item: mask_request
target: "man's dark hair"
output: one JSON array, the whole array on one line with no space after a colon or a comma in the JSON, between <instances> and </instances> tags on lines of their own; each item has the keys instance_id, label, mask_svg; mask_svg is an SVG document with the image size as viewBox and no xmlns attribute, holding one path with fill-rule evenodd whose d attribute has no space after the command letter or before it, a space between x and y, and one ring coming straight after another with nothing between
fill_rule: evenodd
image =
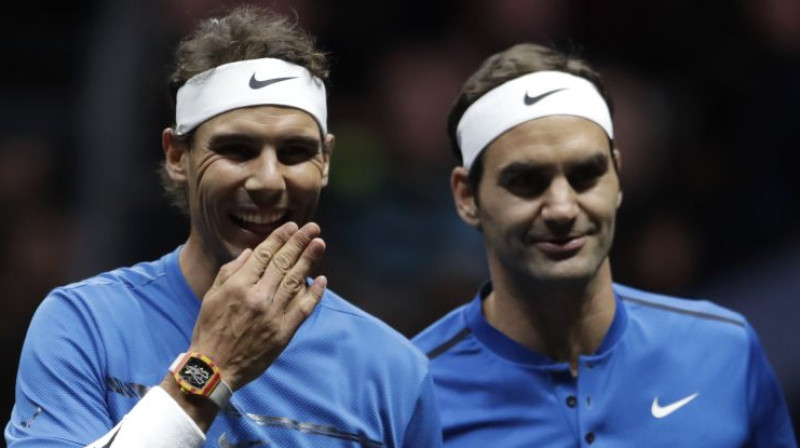
<instances>
[{"instance_id":1,"label":"man's dark hair","mask_svg":"<svg viewBox=\"0 0 800 448\"><path fill-rule=\"evenodd\" d=\"M593 84L612 110L611 100L597 72L584 61L578 58L541 45L527 43L516 45L489 57L465 83L458 98L452 107L448 117L448 133L451 143L451 147L460 163L464 163L457 138L457 130L458 124L466 110L483 95L504 83L530 73L541 71L560 71L584 78ZM472 164L469 174L469 184L476 190L483 175L483 152L481 152Z\"/></svg>"},{"instance_id":2,"label":"man's dark hair","mask_svg":"<svg viewBox=\"0 0 800 448\"><path fill-rule=\"evenodd\" d=\"M221 65L237 61L264 58L277 58L304 67L312 74L324 82L328 79L329 71L327 56L316 47L315 38L299 27L296 22L264 8L247 5L235 7L222 17L204 20L195 30L178 44L174 57L174 67L168 81L168 93L174 116L178 89L194 76ZM162 184L169 199L184 213L188 213L186 185L172 181L163 164L160 170ZM176 137L176 142L191 148L194 132Z\"/></svg>"}]
</instances>

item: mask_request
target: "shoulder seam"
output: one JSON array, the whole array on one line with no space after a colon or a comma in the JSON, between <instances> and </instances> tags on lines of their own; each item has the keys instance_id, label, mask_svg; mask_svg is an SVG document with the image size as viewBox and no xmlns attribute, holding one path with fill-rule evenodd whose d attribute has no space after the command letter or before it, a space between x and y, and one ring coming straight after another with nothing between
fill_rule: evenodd
<instances>
[{"instance_id":1,"label":"shoulder seam","mask_svg":"<svg viewBox=\"0 0 800 448\"><path fill-rule=\"evenodd\" d=\"M719 321L725 323L736 325L742 327L746 327L743 321L731 318L705 312L693 311L671 306L652 302L642 299L627 297L620 297L625 301L636 303L645 306L666 311L697 317L703 319Z\"/></svg>"},{"instance_id":2,"label":"shoulder seam","mask_svg":"<svg viewBox=\"0 0 800 448\"><path fill-rule=\"evenodd\" d=\"M471 332L468 326L464 328L454 336L440 345L436 347L427 353L426 352L426 356L431 360L446 352L448 350L467 337Z\"/></svg>"},{"instance_id":3,"label":"shoulder seam","mask_svg":"<svg viewBox=\"0 0 800 448\"><path fill-rule=\"evenodd\" d=\"M106 278L100 278L100 276L109 273L115 272L115 270L76 282L54 288L54 290L60 289L63 290L79 290L84 288L97 287L113 287L120 286L130 290L133 290L142 287L146 287L156 282L163 280L167 275L165 272L160 272L156 275L142 283L136 283L123 281L119 278L110 279Z\"/></svg>"},{"instance_id":4,"label":"shoulder seam","mask_svg":"<svg viewBox=\"0 0 800 448\"><path fill-rule=\"evenodd\" d=\"M344 314L359 318L365 320L373 320L369 318L374 316L369 315L364 312L360 310L358 311L348 310L343 308L332 306L326 303L322 303L321 300L318 305L320 307L330 310L330 311Z\"/></svg>"},{"instance_id":5,"label":"shoulder seam","mask_svg":"<svg viewBox=\"0 0 800 448\"><path fill-rule=\"evenodd\" d=\"M348 316L373 328L390 338L397 343L407 349L412 348L419 355L421 355L420 351L410 342L408 338L399 332L391 326L376 316L370 314L351 304L354 309L348 309L344 307L331 306L330 304L320 302L317 306L318 309L324 309L330 312ZM347 303L345 299L338 298Z\"/></svg>"}]
</instances>

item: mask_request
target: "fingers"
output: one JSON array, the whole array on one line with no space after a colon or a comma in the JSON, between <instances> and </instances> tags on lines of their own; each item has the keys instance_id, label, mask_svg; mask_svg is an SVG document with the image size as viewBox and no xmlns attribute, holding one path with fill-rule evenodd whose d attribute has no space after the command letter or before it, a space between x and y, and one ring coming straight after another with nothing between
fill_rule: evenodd
<instances>
[{"instance_id":1,"label":"fingers","mask_svg":"<svg viewBox=\"0 0 800 448\"><path fill-rule=\"evenodd\" d=\"M302 323L312 312L322 297L327 285L326 277L318 277L308 286L305 281L314 267L322 258L325 251L325 242L319 237L320 227L310 222L298 230L297 224L287 223L277 229L254 249L245 249L238 257L221 268L212 288L205 294L192 337L192 346L213 357L234 387L240 387L262 374L287 346Z\"/></svg>"},{"instance_id":2,"label":"fingers","mask_svg":"<svg viewBox=\"0 0 800 448\"><path fill-rule=\"evenodd\" d=\"M253 250L247 248L240 253L238 257L222 266L219 271L214 283L214 287L218 287L227 281L234 273L238 271L249 257Z\"/></svg>"},{"instance_id":3,"label":"fingers","mask_svg":"<svg viewBox=\"0 0 800 448\"><path fill-rule=\"evenodd\" d=\"M295 263L282 279L274 295L273 301L278 309L282 309L293 298L306 289L306 279L310 274L315 265L321 260L325 250L325 242L319 238L314 238L308 245Z\"/></svg>"},{"instance_id":4,"label":"fingers","mask_svg":"<svg viewBox=\"0 0 800 448\"><path fill-rule=\"evenodd\" d=\"M327 286L327 278L323 276L318 276L311 285L307 288L305 292L296 296L288 305L286 310L285 317L287 321L287 325L292 328L297 328L312 312L321 299Z\"/></svg>"},{"instance_id":5,"label":"fingers","mask_svg":"<svg viewBox=\"0 0 800 448\"><path fill-rule=\"evenodd\" d=\"M298 260L312 242L320 233L320 227L314 223L308 223L292 235L284 245L275 252L257 284L258 293L262 295L268 302L272 302L279 287L283 280L297 264ZM311 264L307 262L294 271L293 276L294 281L301 276L303 280L310 272ZM320 240L315 246L321 245L321 249L324 253L324 244ZM318 247L315 251L320 250Z\"/></svg>"},{"instance_id":6,"label":"fingers","mask_svg":"<svg viewBox=\"0 0 800 448\"><path fill-rule=\"evenodd\" d=\"M260 244L253 250L252 255L247 261L241 269L242 275L247 284L255 284L262 276L275 255L285 245L298 230L297 224L293 222L288 222L279 227L270 234L265 241Z\"/></svg>"}]
</instances>

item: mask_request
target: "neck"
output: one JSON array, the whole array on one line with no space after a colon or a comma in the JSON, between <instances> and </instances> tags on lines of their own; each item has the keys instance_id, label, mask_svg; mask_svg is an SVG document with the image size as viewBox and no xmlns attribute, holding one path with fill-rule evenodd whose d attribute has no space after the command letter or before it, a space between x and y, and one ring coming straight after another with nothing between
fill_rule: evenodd
<instances>
[{"instance_id":1,"label":"neck","mask_svg":"<svg viewBox=\"0 0 800 448\"><path fill-rule=\"evenodd\" d=\"M202 299L206 293L211 287L222 264L215 261L214 257L207 255L211 252L202 244L202 240L193 233L190 236L179 255L179 266L189 286L198 298Z\"/></svg>"},{"instance_id":2,"label":"neck","mask_svg":"<svg viewBox=\"0 0 800 448\"><path fill-rule=\"evenodd\" d=\"M489 323L514 341L534 351L545 354L558 362L569 362L573 375L577 375L578 356L596 353L611 325L616 309L616 303L613 292L609 262L607 258L594 277L583 283L554 285L550 282L545 282L528 279L521 281L492 273L493 291L484 302L483 311Z\"/></svg>"}]
</instances>

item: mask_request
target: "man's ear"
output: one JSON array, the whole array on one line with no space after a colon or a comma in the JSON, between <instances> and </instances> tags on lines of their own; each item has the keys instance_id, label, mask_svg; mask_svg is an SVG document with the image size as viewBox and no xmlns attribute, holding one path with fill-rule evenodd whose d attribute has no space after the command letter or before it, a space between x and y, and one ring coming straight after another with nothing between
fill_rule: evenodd
<instances>
[{"instance_id":1,"label":"man's ear","mask_svg":"<svg viewBox=\"0 0 800 448\"><path fill-rule=\"evenodd\" d=\"M334 146L335 146L335 136L329 133L325 137L325 141L323 142L322 153L323 160L322 175L322 185L323 187L327 186L329 179L329 174L330 162Z\"/></svg>"},{"instance_id":2,"label":"man's ear","mask_svg":"<svg viewBox=\"0 0 800 448\"><path fill-rule=\"evenodd\" d=\"M188 151L188 146L179 142L176 137L172 128L167 128L162 131L162 146L165 156L165 164L166 170L170 178L176 182L185 182L187 179L186 169L183 162L183 156Z\"/></svg>"},{"instance_id":3,"label":"man's ear","mask_svg":"<svg viewBox=\"0 0 800 448\"><path fill-rule=\"evenodd\" d=\"M480 228L480 222L477 203L476 199L477 191L474 191L468 180L469 173L466 167L460 166L453 169L450 180L453 197L457 212L463 221L469 225L476 228Z\"/></svg>"},{"instance_id":4,"label":"man's ear","mask_svg":"<svg viewBox=\"0 0 800 448\"><path fill-rule=\"evenodd\" d=\"M613 161L615 165L618 179L621 181L622 161L622 154L617 148L613 148ZM620 185L617 200L617 209L621 205L623 198L623 194L621 182L620 181Z\"/></svg>"}]
</instances>

